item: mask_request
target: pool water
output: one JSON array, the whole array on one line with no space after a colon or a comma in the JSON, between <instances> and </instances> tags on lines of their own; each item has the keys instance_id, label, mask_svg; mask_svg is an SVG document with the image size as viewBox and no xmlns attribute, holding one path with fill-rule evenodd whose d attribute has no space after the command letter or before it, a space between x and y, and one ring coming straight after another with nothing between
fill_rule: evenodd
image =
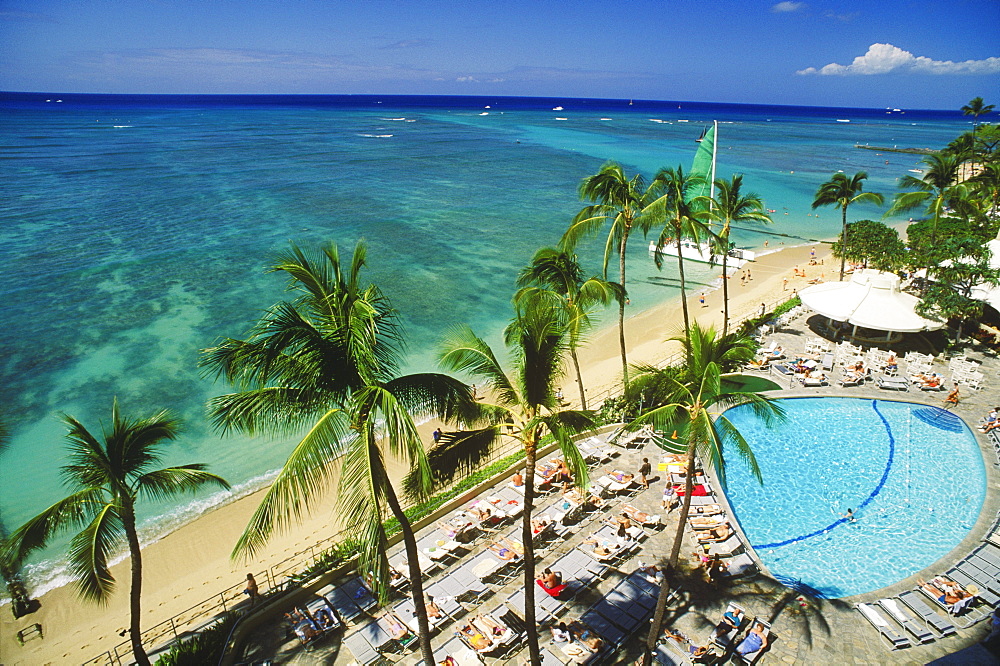
<instances>
[{"instance_id":1,"label":"pool water","mask_svg":"<svg viewBox=\"0 0 1000 666\"><path fill-rule=\"evenodd\" d=\"M781 581L807 585L829 599L873 591L891 585L927 567L956 547L977 521L985 498L986 478L982 455L973 434L960 418L940 408L901 402L850 398L794 398L780 401L788 416L786 423L767 429L746 406L733 408L725 413L749 441L765 479L761 486L738 459L727 464L727 497L739 523L764 564ZM853 509L855 520L844 518L848 509Z\"/></svg>"}]
</instances>

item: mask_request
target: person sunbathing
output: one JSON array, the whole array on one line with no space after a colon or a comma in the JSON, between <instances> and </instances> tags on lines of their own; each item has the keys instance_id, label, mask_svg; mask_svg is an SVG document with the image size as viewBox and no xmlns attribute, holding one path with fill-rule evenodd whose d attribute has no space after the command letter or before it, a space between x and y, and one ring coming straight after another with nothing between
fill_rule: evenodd
<instances>
[{"instance_id":1,"label":"person sunbathing","mask_svg":"<svg viewBox=\"0 0 1000 666\"><path fill-rule=\"evenodd\" d=\"M624 511L619 517L607 519L607 523L613 527L617 527L620 533L622 530L626 531L633 527L633 522L628 513Z\"/></svg>"},{"instance_id":2,"label":"person sunbathing","mask_svg":"<svg viewBox=\"0 0 1000 666\"><path fill-rule=\"evenodd\" d=\"M950 606L972 596L959 585L953 581L938 577L928 583L918 579L918 585L926 592L927 592L940 603Z\"/></svg>"},{"instance_id":3,"label":"person sunbathing","mask_svg":"<svg viewBox=\"0 0 1000 666\"><path fill-rule=\"evenodd\" d=\"M394 639L398 641L406 638L410 635L410 631L408 627L392 613L387 613L385 617L387 628Z\"/></svg>"},{"instance_id":4,"label":"person sunbathing","mask_svg":"<svg viewBox=\"0 0 1000 666\"><path fill-rule=\"evenodd\" d=\"M634 475L626 473L617 470L608 474L609 476L619 483L623 483L625 484L629 483L634 479Z\"/></svg>"},{"instance_id":5,"label":"person sunbathing","mask_svg":"<svg viewBox=\"0 0 1000 666\"><path fill-rule=\"evenodd\" d=\"M723 511L721 505L717 503L713 504L709 504L698 506L694 506L690 507L692 513L703 516L711 516L721 514Z\"/></svg>"},{"instance_id":6,"label":"person sunbathing","mask_svg":"<svg viewBox=\"0 0 1000 666\"><path fill-rule=\"evenodd\" d=\"M532 528L533 534L538 535L547 529L552 523L551 519L543 515L532 519Z\"/></svg>"},{"instance_id":7,"label":"person sunbathing","mask_svg":"<svg viewBox=\"0 0 1000 666\"><path fill-rule=\"evenodd\" d=\"M698 542L716 542L725 540L733 533L727 522L717 527L702 532L697 535Z\"/></svg>"},{"instance_id":8,"label":"person sunbathing","mask_svg":"<svg viewBox=\"0 0 1000 666\"><path fill-rule=\"evenodd\" d=\"M499 623L489 615L479 615L473 621L478 627L494 637L502 636L507 630L506 625Z\"/></svg>"},{"instance_id":9,"label":"person sunbathing","mask_svg":"<svg viewBox=\"0 0 1000 666\"><path fill-rule=\"evenodd\" d=\"M980 432L985 433L989 432L1000 427L1000 417L998 417L998 411L1000 411L1000 407L994 407L985 418L983 425L979 427Z\"/></svg>"},{"instance_id":10,"label":"person sunbathing","mask_svg":"<svg viewBox=\"0 0 1000 666\"><path fill-rule=\"evenodd\" d=\"M721 516L689 516L688 520L693 528L708 528L717 527L724 523L724 518Z\"/></svg>"},{"instance_id":11,"label":"person sunbathing","mask_svg":"<svg viewBox=\"0 0 1000 666\"><path fill-rule=\"evenodd\" d=\"M524 478L521 472L517 471L513 476L511 482L513 486L518 487L522 487L524 484Z\"/></svg>"},{"instance_id":12,"label":"person sunbathing","mask_svg":"<svg viewBox=\"0 0 1000 666\"><path fill-rule=\"evenodd\" d=\"M462 637L472 648L478 652L482 652L491 650L493 646L493 640L471 622L465 625L456 633Z\"/></svg>"},{"instance_id":13,"label":"person sunbathing","mask_svg":"<svg viewBox=\"0 0 1000 666\"><path fill-rule=\"evenodd\" d=\"M440 607L434 601L433 597L427 596L428 601L425 605L425 609L429 618L434 619L438 619L444 616L444 614Z\"/></svg>"},{"instance_id":14,"label":"person sunbathing","mask_svg":"<svg viewBox=\"0 0 1000 666\"><path fill-rule=\"evenodd\" d=\"M595 537L591 537L581 542L584 545L592 545L594 547L592 552L599 558L606 558L611 557L615 552L607 546L603 544Z\"/></svg>"},{"instance_id":15,"label":"person sunbathing","mask_svg":"<svg viewBox=\"0 0 1000 666\"><path fill-rule=\"evenodd\" d=\"M736 651L741 657L761 651L767 646L767 637L764 625L758 622L754 626L737 647Z\"/></svg>"},{"instance_id":16,"label":"person sunbathing","mask_svg":"<svg viewBox=\"0 0 1000 666\"><path fill-rule=\"evenodd\" d=\"M648 513L639 510L633 506L629 505L625 505L623 508L623 515L641 524L644 524L654 522L656 517Z\"/></svg>"},{"instance_id":17,"label":"person sunbathing","mask_svg":"<svg viewBox=\"0 0 1000 666\"><path fill-rule=\"evenodd\" d=\"M885 366L886 371L893 371L897 370L898 364L895 354L890 354L886 361Z\"/></svg>"},{"instance_id":18,"label":"person sunbathing","mask_svg":"<svg viewBox=\"0 0 1000 666\"><path fill-rule=\"evenodd\" d=\"M489 545L489 550L495 554L500 559L504 561L510 561L515 560L521 555L513 549L497 543Z\"/></svg>"},{"instance_id":19,"label":"person sunbathing","mask_svg":"<svg viewBox=\"0 0 1000 666\"><path fill-rule=\"evenodd\" d=\"M325 630L333 628L336 625L331 611L328 608L322 607L316 612L315 617L321 629Z\"/></svg>"}]
</instances>

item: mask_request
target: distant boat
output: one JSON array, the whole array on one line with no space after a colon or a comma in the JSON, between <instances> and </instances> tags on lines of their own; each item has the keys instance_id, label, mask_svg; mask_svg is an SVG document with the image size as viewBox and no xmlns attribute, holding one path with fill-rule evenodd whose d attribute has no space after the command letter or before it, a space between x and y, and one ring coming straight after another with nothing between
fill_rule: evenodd
<instances>
[{"instance_id":1,"label":"distant boat","mask_svg":"<svg viewBox=\"0 0 1000 666\"><path fill-rule=\"evenodd\" d=\"M629 104L630 106L633 105L633 101L634 100L630 99Z\"/></svg>"},{"instance_id":2,"label":"distant boat","mask_svg":"<svg viewBox=\"0 0 1000 666\"><path fill-rule=\"evenodd\" d=\"M555 120L560 121L565 121L569 119L565 117L564 117L556 117Z\"/></svg>"},{"instance_id":3,"label":"distant boat","mask_svg":"<svg viewBox=\"0 0 1000 666\"><path fill-rule=\"evenodd\" d=\"M560 106L553 107L552 111L560 111L564 110L564 107Z\"/></svg>"},{"instance_id":4,"label":"distant boat","mask_svg":"<svg viewBox=\"0 0 1000 666\"><path fill-rule=\"evenodd\" d=\"M478 115L482 116L487 116L490 114L487 112L483 112Z\"/></svg>"},{"instance_id":5,"label":"distant boat","mask_svg":"<svg viewBox=\"0 0 1000 666\"><path fill-rule=\"evenodd\" d=\"M844 123L848 123L851 121L848 119L836 119L836 122Z\"/></svg>"},{"instance_id":6,"label":"distant boat","mask_svg":"<svg viewBox=\"0 0 1000 666\"><path fill-rule=\"evenodd\" d=\"M910 169L909 171L913 173L922 174L924 173L923 170L917 169Z\"/></svg>"},{"instance_id":7,"label":"distant boat","mask_svg":"<svg viewBox=\"0 0 1000 666\"><path fill-rule=\"evenodd\" d=\"M488 109L492 108L491 107L490 105L487 105L483 108Z\"/></svg>"}]
</instances>

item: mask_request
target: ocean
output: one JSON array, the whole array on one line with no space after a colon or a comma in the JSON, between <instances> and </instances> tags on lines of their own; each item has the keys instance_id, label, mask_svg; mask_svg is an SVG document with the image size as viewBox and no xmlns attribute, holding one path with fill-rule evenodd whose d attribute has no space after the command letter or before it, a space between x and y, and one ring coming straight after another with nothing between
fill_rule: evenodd
<instances>
[{"instance_id":1,"label":"ocean","mask_svg":"<svg viewBox=\"0 0 1000 666\"><path fill-rule=\"evenodd\" d=\"M541 246L554 245L581 205L576 186L609 159L651 178L661 166L690 167L699 133L714 120L719 120L717 176L744 173L744 187L762 194L774 217L773 236L739 229L733 236L739 246L771 249L833 237L840 231L840 210L809 208L816 189L836 171L868 171L867 190L893 195L896 180L918 165L919 155L859 150L856 145L940 148L971 125L959 112L712 104L681 101L389 96L129 96L0 92L0 288L4 313L0 336L0 414L12 436L0 459L0 520L9 531L65 494L58 475L65 451L62 412L99 432L116 396L125 414L144 415L167 407L184 420L183 436L167 448L165 464L206 463L245 494L267 482L291 449L291 438L219 436L205 419L205 400L230 388L202 376L196 366L199 351L224 336L242 337L263 309L285 297L283 279L264 270L291 241L310 251L335 241L347 256L360 238L370 247L365 278L381 286L400 312L408 339L408 370L434 370L436 346L449 327L464 322L496 345L508 320L514 277ZM641 236L633 238L629 250L630 298L634 312L678 296L674 266L657 271ZM142 508L142 531L147 543L233 496L226 492ZM35 595L67 581L59 544L39 554L26 570ZM604 243L599 237L579 251L588 273L599 274ZM712 289L718 270L692 266L692 289ZM881 210L854 205L849 216L879 218Z\"/></svg>"}]
</instances>

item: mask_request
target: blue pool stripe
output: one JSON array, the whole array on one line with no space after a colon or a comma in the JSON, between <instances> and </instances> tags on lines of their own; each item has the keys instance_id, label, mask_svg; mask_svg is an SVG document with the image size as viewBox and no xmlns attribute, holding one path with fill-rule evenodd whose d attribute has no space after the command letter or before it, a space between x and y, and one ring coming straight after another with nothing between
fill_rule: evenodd
<instances>
[{"instance_id":1,"label":"blue pool stripe","mask_svg":"<svg viewBox=\"0 0 1000 666\"><path fill-rule=\"evenodd\" d=\"M872 408L879 417L883 424L889 438L889 456L881 479L869 495L858 507L858 511L868 506L882 490L887 480L894 462L895 440L889 423L879 410L877 400L871 400ZM755 549L771 549L788 545L827 533L838 526L850 522L845 518L841 518L825 527L810 533L780 542L751 546Z\"/></svg>"}]
</instances>

